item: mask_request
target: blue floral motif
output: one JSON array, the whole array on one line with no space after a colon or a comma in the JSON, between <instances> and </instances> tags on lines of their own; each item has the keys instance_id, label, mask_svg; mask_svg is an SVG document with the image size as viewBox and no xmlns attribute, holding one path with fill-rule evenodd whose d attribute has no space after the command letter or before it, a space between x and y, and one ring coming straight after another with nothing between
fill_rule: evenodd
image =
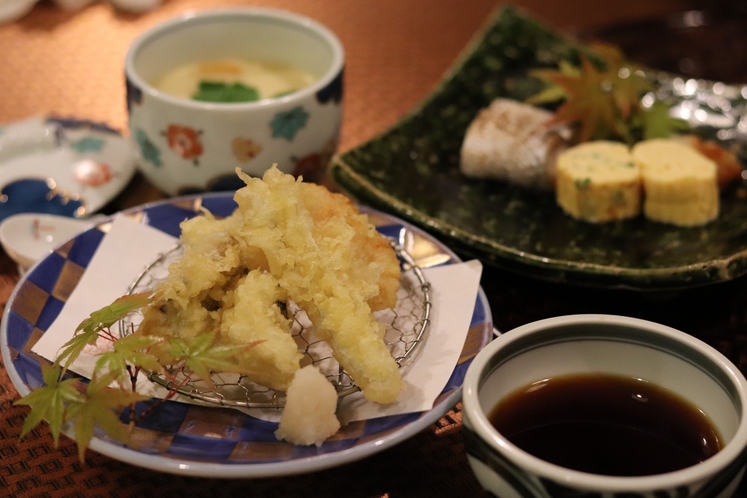
<instances>
[{"instance_id":1,"label":"blue floral motif","mask_svg":"<svg viewBox=\"0 0 747 498\"><path fill-rule=\"evenodd\" d=\"M138 87L132 83L132 81L128 78L126 78L126 100L128 112L131 112L132 108L134 104L141 104L143 95L142 90Z\"/></svg>"},{"instance_id":2,"label":"blue floral motif","mask_svg":"<svg viewBox=\"0 0 747 498\"><path fill-rule=\"evenodd\" d=\"M79 140L70 143L69 146L74 150L80 153L91 152L101 152L102 149L105 143L104 139L93 137L86 137Z\"/></svg>"},{"instance_id":3,"label":"blue floral motif","mask_svg":"<svg viewBox=\"0 0 747 498\"><path fill-rule=\"evenodd\" d=\"M343 71L341 71L328 85L317 92L315 97L320 104L326 104L330 102L337 104L341 103L343 91Z\"/></svg>"},{"instance_id":4,"label":"blue floral motif","mask_svg":"<svg viewBox=\"0 0 747 498\"><path fill-rule=\"evenodd\" d=\"M281 137L285 138L289 141L293 141L298 131L305 127L309 117L309 113L299 106L285 113L278 113L273 119L270 124L273 138Z\"/></svg>"},{"instance_id":5,"label":"blue floral motif","mask_svg":"<svg viewBox=\"0 0 747 498\"><path fill-rule=\"evenodd\" d=\"M119 136L120 134L116 129L112 128L106 124L82 119L66 118L50 117L45 121L48 123L56 126L57 132L62 129L81 130L92 130L112 134Z\"/></svg>"},{"instance_id":6,"label":"blue floral motif","mask_svg":"<svg viewBox=\"0 0 747 498\"><path fill-rule=\"evenodd\" d=\"M140 149L141 155L144 159L149 161L153 164L158 167L162 166L162 162L160 156L160 151L153 143L142 129L138 129L135 134L136 141Z\"/></svg>"},{"instance_id":7,"label":"blue floral motif","mask_svg":"<svg viewBox=\"0 0 747 498\"><path fill-rule=\"evenodd\" d=\"M76 217L84 205L85 200L80 198L74 199L62 191L50 188L46 181L32 178L25 178L13 181L2 187L1 191L4 201L0 203L0 221L14 214L30 212L52 214L70 217Z\"/></svg>"}]
</instances>

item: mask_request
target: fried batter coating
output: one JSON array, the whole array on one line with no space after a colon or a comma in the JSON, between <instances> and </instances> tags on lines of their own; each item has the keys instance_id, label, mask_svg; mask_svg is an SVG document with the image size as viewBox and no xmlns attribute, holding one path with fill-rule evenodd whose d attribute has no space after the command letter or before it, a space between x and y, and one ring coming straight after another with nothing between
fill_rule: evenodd
<instances>
[{"instance_id":1,"label":"fried batter coating","mask_svg":"<svg viewBox=\"0 0 747 498\"><path fill-rule=\"evenodd\" d=\"M235 220L228 219L218 220L206 211L203 216L198 216L185 221L181 224L184 255L169 266L168 278L156 288L151 304L144 311L144 319L140 327L145 333L155 335L170 335L185 339L190 339L205 332L217 332L219 328L221 310L218 304L222 298L226 284L241 271L240 250L239 243L232 234L231 225Z\"/></svg>"},{"instance_id":2,"label":"fried batter coating","mask_svg":"<svg viewBox=\"0 0 747 498\"><path fill-rule=\"evenodd\" d=\"M386 241L345 197L330 192L320 186L299 181L273 168L266 172L262 180L240 174L248 186L237 191L235 197L241 222L236 222L237 233L248 245L261 251L270 273L276 277L291 299L304 309L320 335L331 347L336 358L361 388L367 399L381 403L395 402L402 387L399 369L382 339L382 325L376 322L371 310L394 305L401 271L396 256Z\"/></svg>"},{"instance_id":3,"label":"fried batter coating","mask_svg":"<svg viewBox=\"0 0 747 498\"><path fill-rule=\"evenodd\" d=\"M322 237L334 237L335 223L343 222L354 229L349 250L353 256L351 268L370 272L362 277L375 280L378 290L367 300L372 312L395 307L397 300L397 293L400 283L400 265L388 241L376 231L375 227L369 223L367 216L360 214L347 198L311 184L303 184L312 187L303 189L303 200ZM378 279L373 277L380 272ZM359 274L352 275L357 279Z\"/></svg>"},{"instance_id":4,"label":"fried batter coating","mask_svg":"<svg viewBox=\"0 0 747 498\"><path fill-rule=\"evenodd\" d=\"M287 389L300 365L301 354L295 341L289 332L291 321L285 317L277 303L287 299L284 289L280 287L277 280L271 275L255 268L239 280L236 288L226 293L223 299L223 312L220 327L222 342L230 344L247 344L257 341L262 342L238 355L237 359L252 380L270 388L283 391Z\"/></svg>"},{"instance_id":5,"label":"fried batter coating","mask_svg":"<svg viewBox=\"0 0 747 498\"><path fill-rule=\"evenodd\" d=\"M297 345L289 333L289 322L282 314L276 302L286 298L275 279L256 270L244 275L248 270L241 258L241 242L233 235L236 218L216 219L207 211L202 215L183 222L181 239L184 251L183 256L170 265L167 279L156 288L152 302L145 310L141 330L146 334L177 337L188 340L204 333L216 333L221 344L248 344L259 340L263 341L235 358L246 370L246 375L252 380L268 387L280 390L286 389L300 365L300 357Z\"/></svg>"},{"instance_id":6,"label":"fried batter coating","mask_svg":"<svg viewBox=\"0 0 747 498\"><path fill-rule=\"evenodd\" d=\"M400 276L399 261L389 244L347 198L317 185L300 182L272 167L261 180L238 173L248 185L234 194L239 207L230 217L218 221L208 212L181 224L184 255L170 266L168 278L157 287L151 304L146 308L141 328L146 334L169 335L189 340L202 333L216 333L222 344L247 344L262 341L236 357L251 380L278 390L286 390L299 367L301 355L289 331L290 321L282 313L277 303L290 298L306 312L322 338L330 345L336 358L361 388L367 399L381 403L394 402L403 388L399 369L383 340L385 326L376 321L373 312L396 305Z\"/></svg>"}]
</instances>

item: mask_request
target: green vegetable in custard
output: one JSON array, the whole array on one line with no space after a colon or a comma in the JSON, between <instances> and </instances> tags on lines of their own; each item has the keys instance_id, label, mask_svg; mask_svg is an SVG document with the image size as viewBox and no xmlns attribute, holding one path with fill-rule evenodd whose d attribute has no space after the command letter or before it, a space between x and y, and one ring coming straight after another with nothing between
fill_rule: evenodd
<instances>
[{"instance_id":1,"label":"green vegetable in custard","mask_svg":"<svg viewBox=\"0 0 747 498\"><path fill-rule=\"evenodd\" d=\"M259 100L259 93L256 88L249 87L239 82L229 84L222 82L200 81L198 91L192 96L192 100L221 103L250 102Z\"/></svg>"},{"instance_id":2,"label":"green vegetable in custard","mask_svg":"<svg viewBox=\"0 0 747 498\"><path fill-rule=\"evenodd\" d=\"M575 181L575 185L578 190L585 190L589 188L591 184L591 179L587 177L587 178L578 179Z\"/></svg>"}]
</instances>

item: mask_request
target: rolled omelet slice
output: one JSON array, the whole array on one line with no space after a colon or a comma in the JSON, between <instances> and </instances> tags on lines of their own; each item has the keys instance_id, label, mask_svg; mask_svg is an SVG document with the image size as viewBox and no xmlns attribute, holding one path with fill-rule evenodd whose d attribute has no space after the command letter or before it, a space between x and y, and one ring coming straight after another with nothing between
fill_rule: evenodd
<instances>
[{"instance_id":1,"label":"rolled omelet slice","mask_svg":"<svg viewBox=\"0 0 747 498\"><path fill-rule=\"evenodd\" d=\"M557 169L556 197L558 205L572 217L591 222L599 223L635 217L640 213L641 199L641 181L639 168L635 164L627 146L621 143L606 141L594 141L581 144L565 151L558 156Z\"/></svg>"},{"instance_id":2,"label":"rolled omelet slice","mask_svg":"<svg viewBox=\"0 0 747 498\"><path fill-rule=\"evenodd\" d=\"M714 162L680 141L664 139L655 139L642 142L633 147L632 154L634 160L640 169L645 195L643 208L645 216L650 220L682 226L697 226L702 225L716 218L719 212L719 192L717 176L717 166Z\"/></svg>"}]
</instances>

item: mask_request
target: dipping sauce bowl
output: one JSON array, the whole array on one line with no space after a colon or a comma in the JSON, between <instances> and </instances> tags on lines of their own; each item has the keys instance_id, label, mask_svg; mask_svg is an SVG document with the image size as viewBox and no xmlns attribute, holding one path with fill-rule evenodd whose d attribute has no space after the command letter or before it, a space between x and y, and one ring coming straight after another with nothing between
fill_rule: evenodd
<instances>
[{"instance_id":1,"label":"dipping sauce bowl","mask_svg":"<svg viewBox=\"0 0 747 498\"><path fill-rule=\"evenodd\" d=\"M467 372L463 388L463 420L469 463L483 487L500 498L555 497L726 497L733 495L745 470L747 438L747 382L736 366L710 346L687 334L662 325L634 318L606 315L571 315L547 319L521 326L498 337L478 354ZM496 406L518 390L529 391L559 377L580 375L617 376L652 384L684 400L707 418L721 439L721 450L697 463L675 470L646 475L605 475L576 470L543 460L519 447L491 424L490 415Z\"/></svg>"}]
</instances>

